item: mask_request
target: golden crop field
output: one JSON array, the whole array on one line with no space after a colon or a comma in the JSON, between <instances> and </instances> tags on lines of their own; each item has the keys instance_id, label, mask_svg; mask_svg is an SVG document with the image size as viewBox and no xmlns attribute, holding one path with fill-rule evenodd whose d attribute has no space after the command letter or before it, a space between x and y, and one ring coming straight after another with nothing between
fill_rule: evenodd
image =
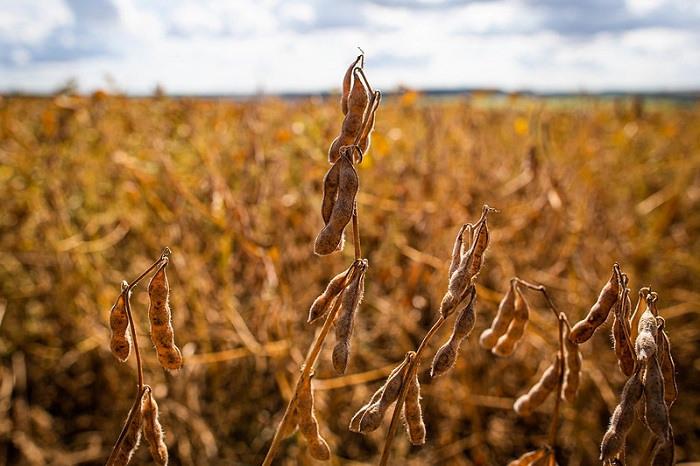
<instances>
[{"instance_id":1,"label":"golden crop field","mask_svg":"<svg viewBox=\"0 0 700 466\"><path fill-rule=\"evenodd\" d=\"M171 465L261 465L278 427L319 324L306 324L309 307L331 278L352 264L354 249L350 226L342 253L314 255L314 239L323 226L321 199L329 143L337 136L342 120L337 98L224 100L125 97L98 93L92 96L0 97L0 464L29 465L105 464L135 399L136 360L120 363L110 352L110 309L120 293L120 281L134 279L169 247L168 275L174 337L184 357L183 369L171 373L160 368L149 337L147 280L134 288L131 303L146 380L158 404ZM490 240L476 284L475 328L461 344L455 366L444 376L430 378L431 357L451 334L451 320L430 340L418 370L426 444L413 447L399 422L389 465L502 465L551 442L550 427L557 410L556 461L569 466L600 464L600 445L627 378L619 369L611 337L612 315L580 349L583 359L576 400L556 402L558 391L527 415L517 415L512 404L538 380L560 348L558 325L541 293L523 288L531 312L523 337L510 357L500 357L479 345L480 335L489 327L513 276L542 286L572 325L586 316L617 262L628 277L632 307L642 286L658 293L657 307L671 342L679 394L670 411L677 464L700 460L698 421L700 394L700 105L653 101L581 99L563 101L521 97L456 96L437 100L411 92L382 99L370 150L356 167L359 178L357 210L363 257L367 259L364 297L355 316L346 374L337 374L331 362L336 333L331 328L311 381L319 432L330 448L330 464L378 464L389 428L391 407L376 430L365 435L348 431L350 421L408 352L416 349L437 318L446 289L454 238L463 223L479 220L484 203L499 210L488 215ZM640 412L631 412L634 419L624 452L628 464L648 463L653 434L642 424ZM279 443L275 464L323 464L310 457L310 444L299 431ZM131 464L154 464L144 440Z\"/></svg>"}]
</instances>

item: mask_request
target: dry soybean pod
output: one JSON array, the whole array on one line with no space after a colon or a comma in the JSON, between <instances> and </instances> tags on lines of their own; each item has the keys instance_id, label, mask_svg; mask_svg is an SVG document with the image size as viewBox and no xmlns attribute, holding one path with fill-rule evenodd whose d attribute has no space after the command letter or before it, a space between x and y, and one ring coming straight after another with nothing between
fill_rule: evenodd
<instances>
[{"instance_id":1,"label":"dry soybean pod","mask_svg":"<svg viewBox=\"0 0 700 466\"><path fill-rule=\"evenodd\" d=\"M512 321L515 309L515 281L511 280L509 288L507 292L499 304L498 309L490 328L484 330L481 335L479 341L480 345L486 349L492 349L495 345L500 337L505 334L511 321Z\"/></svg>"},{"instance_id":2,"label":"dry soybean pod","mask_svg":"<svg viewBox=\"0 0 700 466\"><path fill-rule=\"evenodd\" d=\"M616 304L614 310L614 321L612 327L612 332L615 352L618 360L618 364L621 370L627 377L631 376L634 371L635 361L635 356L629 336L631 332L628 317L631 310L631 302L629 296L629 288L624 287L621 298Z\"/></svg>"},{"instance_id":3,"label":"dry soybean pod","mask_svg":"<svg viewBox=\"0 0 700 466\"><path fill-rule=\"evenodd\" d=\"M328 154L328 159L330 163L335 163L341 156L341 148L355 143L361 132L365 114L367 109L369 98L367 89L363 80L358 77L358 67L353 68L353 81L351 90L348 99L348 111L343 121L340 134L331 144Z\"/></svg>"},{"instance_id":4,"label":"dry soybean pod","mask_svg":"<svg viewBox=\"0 0 700 466\"><path fill-rule=\"evenodd\" d=\"M568 325L565 325L566 336L564 339L564 345L565 367L563 387L563 396L566 401L570 402L574 402L580 381L580 376L582 361L582 357L578 345L571 342L568 338L568 334L570 330Z\"/></svg>"},{"instance_id":5,"label":"dry soybean pod","mask_svg":"<svg viewBox=\"0 0 700 466\"><path fill-rule=\"evenodd\" d=\"M343 79L341 101L341 109L344 115L348 114L348 98L351 88L353 75L353 71L357 66L362 67L361 61L363 61L364 55L360 54L352 63L347 69Z\"/></svg>"},{"instance_id":6,"label":"dry soybean pod","mask_svg":"<svg viewBox=\"0 0 700 466\"><path fill-rule=\"evenodd\" d=\"M557 385L560 372L560 362L559 355L557 355L554 362L545 370L536 384L532 386L528 392L517 399L514 404L514 409L516 413L522 416L529 415L535 409L541 405L547 398Z\"/></svg>"},{"instance_id":7,"label":"dry soybean pod","mask_svg":"<svg viewBox=\"0 0 700 466\"><path fill-rule=\"evenodd\" d=\"M322 211L322 217L326 225L328 224L337 198L340 180L340 167L337 162L333 164L324 177L323 184Z\"/></svg>"},{"instance_id":8,"label":"dry soybean pod","mask_svg":"<svg viewBox=\"0 0 700 466\"><path fill-rule=\"evenodd\" d=\"M354 318L364 293L364 280L367 267L367 263L364 259L360 264L356 273L353 277L346 289L342 297L341 309L335 324L335 333L337 341L332 354L332 364L337 373L341 374L345 373L348 363L350 348L350 342L353 330Z\"/></svg>"},{"instance_id":9,"label":"dry soybean pod","mask_svg":"<svg viewBox=\"0 0 700 466\"><path fill-rule=\"evenodd\" d=\"M322 294L315 299L310 308L307 322L312 323L323 317L327 312L333 299L340 294L348 282L348 279L352 279L351 275L354 274L357 263L353 261L353 264L346 270L340 273L331 279Z\"/></svg>"},{"instance_id":10,"label":"dry soybean pod","mask_svg":"<svg viewBox=\"0 0 700 466\"><path fill-rule=\"evenodd\" d=\"M678 394L678 390L676 381L675 368L675 363L672 356L670 341L665 331L665 320L661 317L657 317L658 325L657 341L658 355L664 382L664 390L665 400L669 410L677 398Z\"/></svg>"},{"instance_id":11,"label":"dry soybean pod","mask_svg":"<svg viewBox=\"0 0 700 466\"><path fill-rule=\"evenodd\" d=\"M647 305L646 309L641 315L639 319L637 337L635 342L635 346L637 357L640 361L645 361L654 356L657 350L656 339L658 330L656 318L652 311L652 303L656 300L655 293L651 293L646 297Z\"/></svg>"},{"instance_id":12,"label":"dry soybean pod","mask_svg":"<svg viewBox=\"0 0 700 466\"><path fill-rule=\"evenodd\" d=\"M670 425L668 407L665 402L664 395L664 382L659 363L655 354L646 359L646 367L644 383L645 407L645 420L649 430L664 442L668 439L669 429Z\"/></svg>"},{"instance_id":13,"label":"dry soybean pod","mask_svg":"<svg viewBox=\"0 0 700 466\"><path fill-rule=\"evenodd\" d=\"M488 213L495 210L487 206L484 206L481 220L479 221L479 225L474 235L474 239L471 246L469 256L469 261L467 269L467 274L470 280L478 274L482 266L485 253L490 241L490 235L488 229L487 217Z\"/></svg>"},{"instance_id":14,"label":"dry soybean pod","mask_svg":"<svg viewBox=\"0 0 700 466\"><path fill-rule=\"evenodd\" d=\"M180 369L183 361L181 353L174 341L174 332L171 320L171 312L169 304L169 285L166 272L166 268L169 261L166 256L161 265L150 281L148 287L149 300L150 300L148 312L150 324L150 329L151 339L156 349L159 362L163 368L173 371Z\"/></svg>"},{"instance_id":15,"label":"dry soybean pod","mask_svg":"<svg viewBox=\"0 0 700 466\"><path fill-rule=\"evenodd\" d=\"M314 252L319 255L327 255L336 251L341 243L342 236L345 228L350 221L355 207L355 199L359 186L359 178L349 156L345 155L337 161L340 170L338 195L328 222L319 233L315 241L314 248Z\"/></svg>"},{"instance_id":16,"label":"dry soybean pod","mask_svg":"<svg viewBox=\"0 0 700 466\"><path fill-rule=\"evenodd\" d=\"M463 242L465 231L471 238L472 230L472 226L469 224L463 224L460 228L454 242L450 266L448 272L448 281L459 265L461 259L463 246Z\"/></svg>"},{"instance_id":17,"label":"dry soybean pod","mask_svg":"<svg viewBox=\"0 0 700 466\"><path fill-rule=\"evenodd\" d=\"M297 410L299 417L299 428L309 444L309 450L312 457L316 459L324 461L330 459L330 450L326 442L321 436L319 430L318 422L315 415L313 394L311 388L311 375L302 379L297 401Z\"/></svg>"},{"instance_id":18,"label":"dry soybean pod","mask_svg":"<svg viewBox=\"0 0 700 466\"><path fill-rule=\"evenodd\" d=\"M620 401L613 412L608 429L605 434L601 443L601 461L609 461L622 450L627 434L632 426L635 414L635 407L639 401L644 391L644 387L641 378L641 372L639 366L636 371L627 381L623 389Z\"/></svg>"},{"instance_id":19,"label":"dry soybean pod","mask_svg":"<svg viewBox=\"0 0 700 466\"><path fill-rule=\"evenodd\" d=\"M672 427L669 425L669 436L667 440L659 444L654 454L652 462L652 466L673 466L675 463L675 442Z\"/></svg>"},{"instance_id":20,"label":"dry soybean pod","mask_svg":"<svg viewBox=\"0 0 700 466\"><path fill-rule=\"evenodd\" d=\"M158 419L158 406L154 398L150 387L146 386L147 393L144 398L143 411L143 431L144 437L148 443L150 452L155 463L160 466L164 466L168 464L168 451L164 439L164 435L161 424Z\"/></svg>"},{"instance_id":21,"label":"dry soybean pod","mask_svg":"<svg viewBox=\"0 0 700 466\"><path fill-rule=\"evenodd\" d=\"M408 380L409 385L403 409L404 419L409 438L412 445L424 445L426 437L426 428L423 419L422 410L420 402L420 385L417 374L414 375L409 382Z\"/></svg>"},{"instance_id":22,"label":"dry soybean pod","mask_svg":"<svg viewBox=\"0 0 700 466\"><path fill-rule=\"evenodd\" d=\"M518 286L515 284L515 298L513 318L509 325L505 334L500 336L496 344L492 349L492 353L499 356L508 356L512 354L523 335L529 319L529 306Z\"/></svg>"},{"instance_id":23,"label":"dry soybean pod","mask_svg":"<svg viewBox=\"0 0 700 466\"><path fill-rule=\"evenodd\" d=\"M437 377L449 371L454 365L456 361L458 352L462 342L473 330L475 322L475 315L474 306L476 299L476 293L475 286L471 285L465 297L457 307L461 308L455 321L452 333L448 341L439 348L434 357L431 368L431 377Z\"/></svg>"},{"instance_id":24,"label":"dry soybean pod","mask_svg":"<svg viewBox=\"0 0 700 466\"><path fill-rule=\"evenodd\" d=\"M118 448L110 457L107 462L107 466L125 466L128 464L139 445L141 437L141 430L143 422L143 400L146 392L146 387L138 394L138 398L127 418L127 425L123 435L118 442Z\"/></svg>"},{"instance_id":25,"label":"dry soybean pod","mask_svg":"<svg viewBox=\"0 0 700 466\"><path fill-rule=\"evenodd\" d=\"M376 113L381 102L381 91L375 91L370 102L368 111L366 121L363 125L363 128L360 134L358 143L360 151L360 157L364 156L369 149L371 142L371 135L374 130L376 118Z\"/></svg>"},{"instance_id":26,"label":"dry soybean pod","mask_svg":"<svg viewBox=\"0 0 700 466\"><path fill-rule=\"evenodd\" d=\"M356 413L351 420L349 426L349 430L353 432L360 433L360 425L362 417L366 411L378 401L382 395L385 386L383 385L378 389L377 389L371 398L369 402L361 407ZM396 371L400 368L394 368L391 373L389 377Z\"/></svg>"},{"instance_id":27,"label":"dry soybean pod","mask_svg":"<svg viewBox=\"0 0 700 466\"><path fill-rule=\"evenodd\" d=\"M360 421L360 433L367 433L375 430L379 427L384 416L389 407L396 401L400 393L405 374L415 354L414 352L410 351L400 365L389 376L384 386L380 397L375 403L365 410Z\"/></svg>"},{"instance_id":28,"label":"dry soybean pod","mask_svg":"<svg viewBox=\"0 0 700 466\"><path fill-rule=\"evenodd\" d=\"M596 302L591 308L586 318L575 324L569 336L570 340L574 343L579 344L583 343L590 339L597 328L605 322L613 306L618 299L620 291L620 274L618 264L614 264L611 277L601 291Z\"/></svg>"},{"instance_id":29,"label":"dry soybean pod","mask_svg":"<svg viewBox=\"0 0 700 466\"><path fill-rule=\"evenodd\" d=\"M109 321L111 333L110 344L111 353L121 362L125 362L128 358L130 354L132 345L131 336L129 329L129 321L126 309L126 301L128 298L125 294L129 284L125 281L121 282L121 292L112 308L111 308Z\"/></svg>"},{"instance_id":30,"label":"dry soybean pod","mask_svg":"<svg viewBox=\"0 0 700 466\"><path fill-rule=\"evenodd\" d=\"M548 450L544 448L539 449L534 451L528 452L519 457L519 458L508 463L508 466L531 466L542 459L547 455Z\"/></svg>"},{"instance_id":31,"label":"dry soybean pod","mask_svg":"<svg viewBox=\"0 0 700 466\"><path fill-rule=\"evenodd\" d=\"M639 320L643 312L642 305L642 301L646 302L646 297L651 291L649 287L642 287L638 293L638 299L636 303L634 312L630 318L630 326L631 330L630 339L633 342L635 342L638 335L638 328Z\"/></svg>"}]
</instances>

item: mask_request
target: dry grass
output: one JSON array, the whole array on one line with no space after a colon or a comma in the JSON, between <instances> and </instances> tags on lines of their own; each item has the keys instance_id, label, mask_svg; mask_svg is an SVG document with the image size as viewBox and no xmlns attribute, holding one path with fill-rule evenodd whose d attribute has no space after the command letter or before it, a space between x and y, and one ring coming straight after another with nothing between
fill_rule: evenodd
<instances>
[{"instance_id":1,"label":"dry grass","mask_svg":"<svg viewBox=\"0 0 700 466\"><path fill-rule=\"evenodd\" d=\"M163 99L129 99L100 95L90 98L25 99L4 97L0 102L0 420L0 464L102 464L107 457L130 404L122 383L133 383L133 367L117 364L109 350L108 314L123 279L144 270L165 244L174 250L169 269L173 323L186 363L177 378L160 369L153 351L144 352L146 376L158 402L172 464L260 464L313 336L305 322L309 305L333 275L348 266L352 250L320 259L312 254L313 239L322 225L319 207L328 144L338 133L338 100L265 101L242 103ZM326 347L315 376L315 405L336 462L378 462L384 432L363 437L346 430L350 418L409 348L415 348L438 313L455 225L476 217L485 202L502 211L492 219L488 265L479 276L476 335L488 326L512 276L543 283L573 323L587 313L616 260L638 284L652 284L661 297L658 305L673 346L680 394L671 413L679 463L700 457L696 419L680 414L697 412L700 258L700 106L648 105L641 116L630 106L590 100L566 104L520 99L493 106L464 98L433 102L411 93L383 100L370 153L359 168L363 252L371 264L346 376L336 376ZM404 436L397 437L392 458L405 457L408 464L504 464L545 441L553 396L530 418L518 418L511 406L556 351L555 328L541 299L530 299L533 310L527 336L509 359L496 358L473 342L464 345L451 375L422 388L427 443L413 448ZM609 323L582 347L584 364L577 402L562 405L559 444L569 465L596 464L600 442L625 381L611 347ZM310 464L306 443L295 436L282 444L283 464ZM634 427L628 452L646 446L645 432ZM147 316L137 313L140 343L148 345ZM141 288L132 305L145 308L147 296ZM133 464L150 462L148 450L141 448ZM530 144L535 146L534 163L527 164Z\"/></svg>"}]
</instances>

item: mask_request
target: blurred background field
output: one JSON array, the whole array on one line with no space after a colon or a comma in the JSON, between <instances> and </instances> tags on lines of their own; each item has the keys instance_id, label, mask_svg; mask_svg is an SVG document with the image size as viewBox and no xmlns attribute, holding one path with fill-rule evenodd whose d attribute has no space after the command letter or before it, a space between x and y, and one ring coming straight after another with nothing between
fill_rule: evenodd
<instances>
[{"instance_id":1,"label":"blurred background field","mask_svg":"<svg viewBox=\"0 0 700 466\"><path fill-rule=\"evenodd\" d=\"M313 256L312 242L321 225L320 198L328 145L337 133L341 117L336 99L221 101L158 97L137 99L99 93L85 97L62 95L54 98L0 97L0 464L39 465L104 464L132 402L135 361L120 365L109 352L108 312L119 291L119 281L136 277L167 245L174 251L169 272L176 339L187 359L180 374L166 374L158 365L148 342L145 286L139 286L132 299L145 357L147 377L158 397L172 464L260 464L315 329L305 323L308 307L330 278L351 263L353 247L330 257ZM434 318L447 281L446 272L454 235L463 222L476 220L484 202L502 211L491 219L492 241L479 283L476 330L465 343L454 372L422 388L429 441L421 448L410 447L402 432L395 443L396 464L501 465L545 441L553 399L532 417L518 418L510 407L545 367L556 347L556 331L538 296L529 295L534 312L524 341L511 358L498 358L478 347L478 334L488 325L512 275L545 285L572 322L586 314L617 260L630 277L633 297L640 286L650 285L658 292L677 366L680 395L671 412L679 462L699 459L700 218L700 104L586 99L569 102L513 97L494 102L484 97L460 96L436 100L410 92L383 101L371 150L360 168L359 213L364 252L369 261L366 295L357 318L348 376L334 376L327 343L315 378L317 409L322 431L334 454L331 464L376 464L386 428L365 437L347 431L348 421L407 350L415 348ZM611 348L609 325L584 347L584 373L577 403L563 405L560 465L597 465L598 446L624 381ZM284 442L279 464L314 464L297 435ZM627 454L632 457L643 450L648 435L637 424ZM147 448L141 447L133 464L151 464Z\"/></svg>"}]
</instances>

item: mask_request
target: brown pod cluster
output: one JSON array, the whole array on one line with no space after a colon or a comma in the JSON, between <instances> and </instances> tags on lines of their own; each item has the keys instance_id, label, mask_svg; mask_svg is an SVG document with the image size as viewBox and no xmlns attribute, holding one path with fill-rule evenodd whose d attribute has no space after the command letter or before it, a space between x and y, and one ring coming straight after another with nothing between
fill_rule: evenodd
<instances>
[{"instance_id":1,"label":"brown pod cluster","mask_svg":"<svg viewBox=\"0 0 700 466\"><path fill-rule=\"evenodd\" d=\"M665 331L665 320L661 317L657 317L658 325L657 342L658 356L664 383L664 393L665 401L669 410L677 398L678 394L675 371L675 363L672 357L670 341Z\"/></svg>"},{"instance_id":2,"label":"brown pod cluster","mask_svg":"<svg viewBox=\"0 0 700 466\"><path fill-rule=\"evenodd\" d=\"M141 437L141 431L143 423L143 400L146 392L145 388L139 395L135 409L134 415L129 419L127 419L128 425L122 441L113 457L112 466L125 466L128 464L139 445Z\"/></svg>"},{"instance_id":3,"label":"brown pod cluster","mask_svg":"<svg viewBox=\"0 0 700 466\"><path fill-rule=\"evenodd\" d=\"M182 367L183 361L181 353L174 341L174 332L171 320L171 313L169 303L169 285L166 273L166 268L169 260L165 258L162 264L152 278L148 286L148 290L150 302L148 312L150 324L150 329L151 339L156 349L159 363L166 369L174 371Z\"/></svg>"},{"instance_id":4,"label":"brown pod cluster","mask_svg":"<svg viewBox=\"0 0 700 466\"><path fill-rule=\"evenodd\" d=\"M670 424L668 408L664 398L664 382L659 363L655 355L646 359L646 366L644 382L645 408L645 422L651 432L655 434L664 443L668 438Z\"/></svg>"},{"instance_id":5,"label":"brown pod cluster","mask_svg":"<svg viewBox=\"0 0 700 466\"><path fill-rule=\"evenodd\" d=\"M127 310L127 301L126 290L128 286L127 281L122 281L121 286L121 293L111 309L109 323L111 332L110 345L111 351L116 358L121 362L125 362L128 358L130 354L132 345L131 336L129 329L129 320Z\"/></svg>"},{"instance_id":6,"label":"brown pod cluster","mask_svg":"<svg viewBox=\"0 0 700 466\"><path fill-rule=\"evenodd\" d=\"M475 322L475 314L474 307L476 299L476 290L474 285L471 285L465 297L457 307L461 308L455 321L452 333L449 339L439 348L434 357L431 368L431 377L436 377L445 373L453 367L456 361L458 352L462 342L473 330Z\"/></svg>"},{"instance_id":7,"label":"brown pod cluster","mask_svg":"<svg viewBox=\"0 0 700 466\"><path fill-rule=\"evenodd\" d=\"M646 309L641 315L639 319L637 339L636 337L635 345L637 357L640 361L645 361L652 357L656 354L657 348L656 339L658 330L657 329L657 321L655 316L648 304Z\"/></svg>"},{"instance_id":8,"label":"brown pod cluster","mask_svg":"<svg viewBox=\"0 0 700 466\"><path fill-rule=\"evenodd\" d=\"M352 218L355 207L355 200L359 187L359 178L351 160L348 156L342 156L335 162L338 166L338 186L335 199L331 201L326 199L325 194L323 203L324 207L329 203L330 214L323 229L318 233L314 246L314 252L319 255L327 255L342 249L343 231Z\"/></svg>"},{"instance_id":9,"label":"brown pod cluster","mask_svg":"<svg viewBox=\"0 0 700 466\"><path fill-rule=\"evenodd\" d=\"M519 288L515 285L515 297L513 317L505 334L501 335L492 349L492 353L499 356L508 356L512 354L523 335L529 319L529 306L522 293Z\"/></svg>"},{"instance_id":10,"label":"brown pod cluster","mask_svg":"<svg viewBox=\"0 0 700 466\"><path fill-rule=\"evenodd\" d=\"M415 352L408 352L403 362L390 373L384 385L371 398L376 400L370 405L360 409L362 413L360 418L358 431L365 434L374 431L379 427L384 416L389 407L398 399L406 371L415 355ZM352 428L355 416L351 422ZM360 414L359 411L356 416Z\"/></svg>"},{"instance_id":11,"label":"brown pod cluster","mask_svg":"<svg viewBox=\"0 0 700 466\"><path fill-rule=\"evenodd\" d=\"M499 304L498 309L490 328L484 330L480 336L479 342L482 347L490 350L495 346L499 338L506 333L509 325L513 318L515 310L515 282L511 281L509 289Z\"/></svg>"},{"instance_id":12,"label":"brown pod cluster","mask_svg":"<svg viewBox=\"0 0 700 466\"><path fill-rule=\"evenodd\" d=\"M629 314L631 310L631 302L629 296L629 289L625 289L621 300L615 305L614 312L614 320L612 328L612 332L615 352L618 360L618 364L621 370L627 377L631 376L634 371L635 363L635 356L629 336L631 332L631 328L629 325Z\"/></svg>"},{"instance_id":13,"label":"brown pod cluster","mask_svg":"<svg viewBox=\"0 0 700 466\"><path fill-rule=\"evenodd\" d=\"M327 443L321 436L319 430L318 422L315 415L313 394L311 388L311 376L302 378L301 385L297 398L296 407L299 417L299 428L309 444L309 451L312 457L319 460L325 461L330 459L330 450Z\"/></svg>"},{"instance_id":14,"label":"brown pod cluster","mask_svg":"<svg viewBox=\"0 0 700 466\"><path fill-rule=\"evenodd\" d=\"M487 220L487 214L493 210L489 206L484 206L481 218L477 224L469 249L465 248L464 243L460 241L460 255L459 262L455 268L455 251L453 251L453 259L450 270L453 270L450 275L447 291L443 297L440 307L440 313L445 318L454 312L457 306L462 299L473 279L478 273L483 263L483 258L489 243L489 236ZM461 237L466 227L463 226L458 237Z\"/></svg>"},{"instance_id":15,"label":"brown pod cluster","mask_svg":"<svg viewBox=\"0 0 700 466\"><path fill-rule=\"evenodd\" d=\"M367 261L363 259L358 266L352 278L343 295L339 314L335 323L336 344L333 350L332 357L333 366L337 373L343 374L346 370L348 362L350 349L350 342L354 325L354 318L364 293L364 281L367 268Z\"/></svg>"},{"instance_id":16,"label":"brown pod cluster","mask_svg":"<svg viewBox=\"0 0 700 466\"><path fill-rule=\"evenodd\" d=\"M564 338L564 348L565 366L563 387L562 387L564 399L569 402L574 402L580 381L580 375L582 363L582 357L578 346L570 341L569 338ZM565 326L568 335L568 326Z\"/></svg>"},{"instance_id":17,"label":"brown pod cluster","mask_svg":"<svg viewBox=\"0 0 700 466\"><path fill-rule=\"evenodd\" d=\"M316 298L312 304L309 311L307 322L312 323L325 316L328 311L333 300L342 292L346 285L350 277L354 272L356 266L354 262L348 269L342 272L331 279L323 293Z\"/></svg>"},{"instance_id":18,"label":"brown pod cluster","mask_svg":"<svg viewBox=\"0 0 700 466\"><path fill-rule=\"evenodd\" d=\"M343 121L340 134L331 144L329 148L328 155L329 163L335 163L341 158L341 147L347 146L355 144L356 139L360 137L369 100L368 89L360 75L359 68L354 67L352 73L352 85L347 100L347 112Z\"/></svg>"},{"instance_id":19,"label":"brown pod cluster","mask_svg":"<svg viewBox=\"0 0 700 466\"><path fill-rule=\"evenodd\" d=\"M638 370L627 381L623 389L620 402L616 407L611 417L609 427L604 436L601 445L601 461L609 461L620 452L624 445L626 437L633 423L635 415L635 407L644 393L644 386L641 379L641 375Z\"/></svg>"},{"instance_id":20,"label":"brown pod cluster","mask_svg":"<svg viewBox=\"0 0 700 466\"><path fill-rule=\"evenodd\" d=\"M560 374L561 363L558 354L555 360L544 372L536 384L532 386L528 392L517 399L514 404L514 409L518 415L525 416L531 414L533 410L540 406L547 398L557 385Z\"/></svg>"},{"instance_id":21,"label":"brown pod cluster","mask_svg":"<svg viewBox=\"0 0 700 466\"><path fill-rule=\"evenodd\" d=\"M144 437L148 443L150 452L155 463L160 466L164 466L168 464L168 451L165 443L163 430L158 418L158 406L153 395L150 387L146 387L147 394L144 396L143 409L143 431Z\"/></svg>"},{"instance_id":22,"label":"brown pod cluster","mask_svg":"<svg viewBox=\"0 0 700 466\"><path fill-rule=\"evenodd\" d=\"M422 410L420 402L420 385L417 374L416 374L406 383L409 383L407 390L405 402L403 408L403 416L409 438L412 445L424 445L426 438L426 428L423 419Z\"/></svg>"},{"instance_id":23,"label":"brown pod cluster","mask_svg":"<svg viewBox=\"0 0 700 466\"><path fill-rule=\"evenodd\" d=\"M616 302L620 293L619 274L619 268L615 263L611 277L601 291L596 302L591 308L586 318L575 324L568 338L574 343L580 344L585 342L591 338L597 328L605 322L613 306Z\"/></svg>"}]
</instances>

